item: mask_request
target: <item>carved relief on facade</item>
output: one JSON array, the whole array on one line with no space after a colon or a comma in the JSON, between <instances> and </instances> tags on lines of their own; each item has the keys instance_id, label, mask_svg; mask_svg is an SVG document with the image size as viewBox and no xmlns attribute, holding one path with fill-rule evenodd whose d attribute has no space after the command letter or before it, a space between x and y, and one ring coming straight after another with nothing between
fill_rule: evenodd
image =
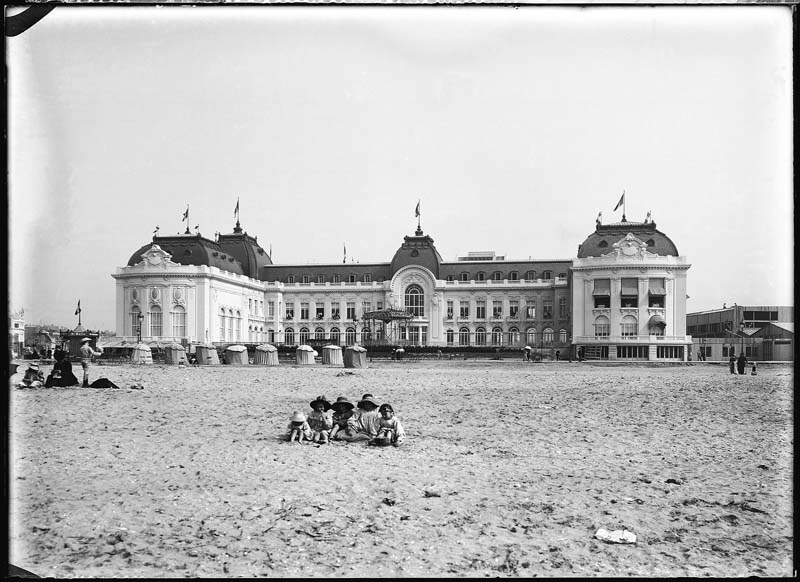
<instances>
[{"instance_id":1,"label":"carved relief on facade","mask_svg":"<svg viewBox=\"0 0 800 582\"><path fill-rule=\"evenodd\" d=\"M142 260L135 266L154 267L164 269L168 267L174 267L181 266L177 263L171 261L171 255L163 250L157 245L153 244L146 252L142 254Z\"/></svg>"},{"instance_id":2,"label":"carved relief on facade","mask_svg":"<svg viewBox=\"0 0 800 582\"><path fill-rule=\"evenodd\" d=\"M173 303L176 305L185 305L186 297L186 292L184 287L180 286L173 287Z\"/></svg>"},{"instance_id":3,"label":"carved relief on facade","mask_svg":"<svg viewBox=\"0 0 800 582\"><path fill-rule=\"evenodd\" d=\"M138 288L134 287L131 290L131 304L134 305L138 305L139 303L139 293Z\"/></svg>"},{"instance_id":4,"label":"carved relief on facade","mask_svg":"<svg viewBox=\"0 0 800 582\"><path fill-rule=\"evenodd\" d=\"M159 287L150 287L150 301L151 305L161 305L161 291Z\"/></svg>"}]
</instances>

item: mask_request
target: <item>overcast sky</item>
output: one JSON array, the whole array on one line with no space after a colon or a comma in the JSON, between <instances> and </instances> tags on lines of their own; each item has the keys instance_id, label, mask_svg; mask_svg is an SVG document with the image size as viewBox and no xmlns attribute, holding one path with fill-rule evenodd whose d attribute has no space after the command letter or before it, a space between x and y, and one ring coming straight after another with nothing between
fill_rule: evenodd
<instances>
[{"instance_id":1,"label":"overcast sky","mask_svg":"<svg viewBox=\"0 0 800 582\"><path fill-rule=\"evenodd\" d=\"M84 327L115 328L115 273L159 226L161 235L184 231L183 212L190 205L190 226L209 238L234 227L233 210L239 197L242 227L281 263L341 263L344 243L350 260L385 263L416 226L415 205L421 200L421 223L446 261L476 250L493 250L509 259L572 259L602 210L604 223L620 221L621 211L612 210L625 189L628 221L643 221L647 212L692 265L688 275L689 312L738 304L793 304L791 15L788 8L759 6L595 8L543 7L59 7L22 35L8 38L11 309L25 308L26 321L76 326L75 305L80 298Z\"/></svg>"}]
</instances>

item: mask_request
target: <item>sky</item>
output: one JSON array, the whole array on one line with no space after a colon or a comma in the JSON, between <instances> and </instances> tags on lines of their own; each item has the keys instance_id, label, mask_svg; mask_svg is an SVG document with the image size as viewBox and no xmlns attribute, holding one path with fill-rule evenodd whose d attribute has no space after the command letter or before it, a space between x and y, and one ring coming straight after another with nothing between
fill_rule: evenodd
<instances>
[{"instance_id":1,"label":"sky","mask_svg":"<svg viewBox=\"0 0 800 582\"><path fill-rule=\"evenodd\" d=\"M345 245L349 262L386 262L417 225L414 209L419 201L422 227L447 262L472 251L493 250L509 259L572 259L601 211L603 223L619 222L623 211L613 211L624 190L627 221L643 221L647 212L689 262L687 311L721 308L722 304L793 305L792 87L791 14L787 6L644 7L362 7L274 6L59 6L24 34L6 39L8 77L9 263L10 310L24 308L26 322L77 326L76 303L81 300L83 326L93 329L115 329L115 272L158 230L163 235L184 232L182 217L188 205L190 226L209 238L232 231L237 199L242 227L273 255L274 263L340 263Z\"/></svg>"}]
</instances>

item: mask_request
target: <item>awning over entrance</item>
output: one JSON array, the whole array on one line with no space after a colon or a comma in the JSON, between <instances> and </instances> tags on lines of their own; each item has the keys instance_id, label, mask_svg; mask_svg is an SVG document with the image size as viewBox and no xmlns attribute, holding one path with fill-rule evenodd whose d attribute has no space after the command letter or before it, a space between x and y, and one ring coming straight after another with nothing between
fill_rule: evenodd
<instances>
[{"instance_id":1,"label":"awning over entrance","mask_svg":"<svg viewBox=\"0 0 800 582\"><path fill-rule=\"evenodd\" d=\"M666 327L666 322L663 317L659 314L654 314L650 319L648 323L649 326L655 326Z\"/></svg>"}]
</instances>

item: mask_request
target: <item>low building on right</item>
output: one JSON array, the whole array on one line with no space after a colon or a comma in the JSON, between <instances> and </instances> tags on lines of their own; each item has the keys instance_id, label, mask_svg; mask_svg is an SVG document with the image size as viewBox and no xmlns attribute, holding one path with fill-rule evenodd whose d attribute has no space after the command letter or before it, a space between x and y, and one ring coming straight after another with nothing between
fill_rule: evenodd
<instances>
[{"instance_id":1,"label":"low building on right","mask_svg":"<svg viewBox=\"0 0 800 582\"><path fill-rule=\"evenodd\" d=\"M738 355L743 352L749 361L794 361L794 319L793 306L739 305L735 303L729 307L724 303L722 308L695 312L687 314L687 331L694 337L694 359L710 361L727 361L731 355Z\"/></svg>"}]
</instances>

